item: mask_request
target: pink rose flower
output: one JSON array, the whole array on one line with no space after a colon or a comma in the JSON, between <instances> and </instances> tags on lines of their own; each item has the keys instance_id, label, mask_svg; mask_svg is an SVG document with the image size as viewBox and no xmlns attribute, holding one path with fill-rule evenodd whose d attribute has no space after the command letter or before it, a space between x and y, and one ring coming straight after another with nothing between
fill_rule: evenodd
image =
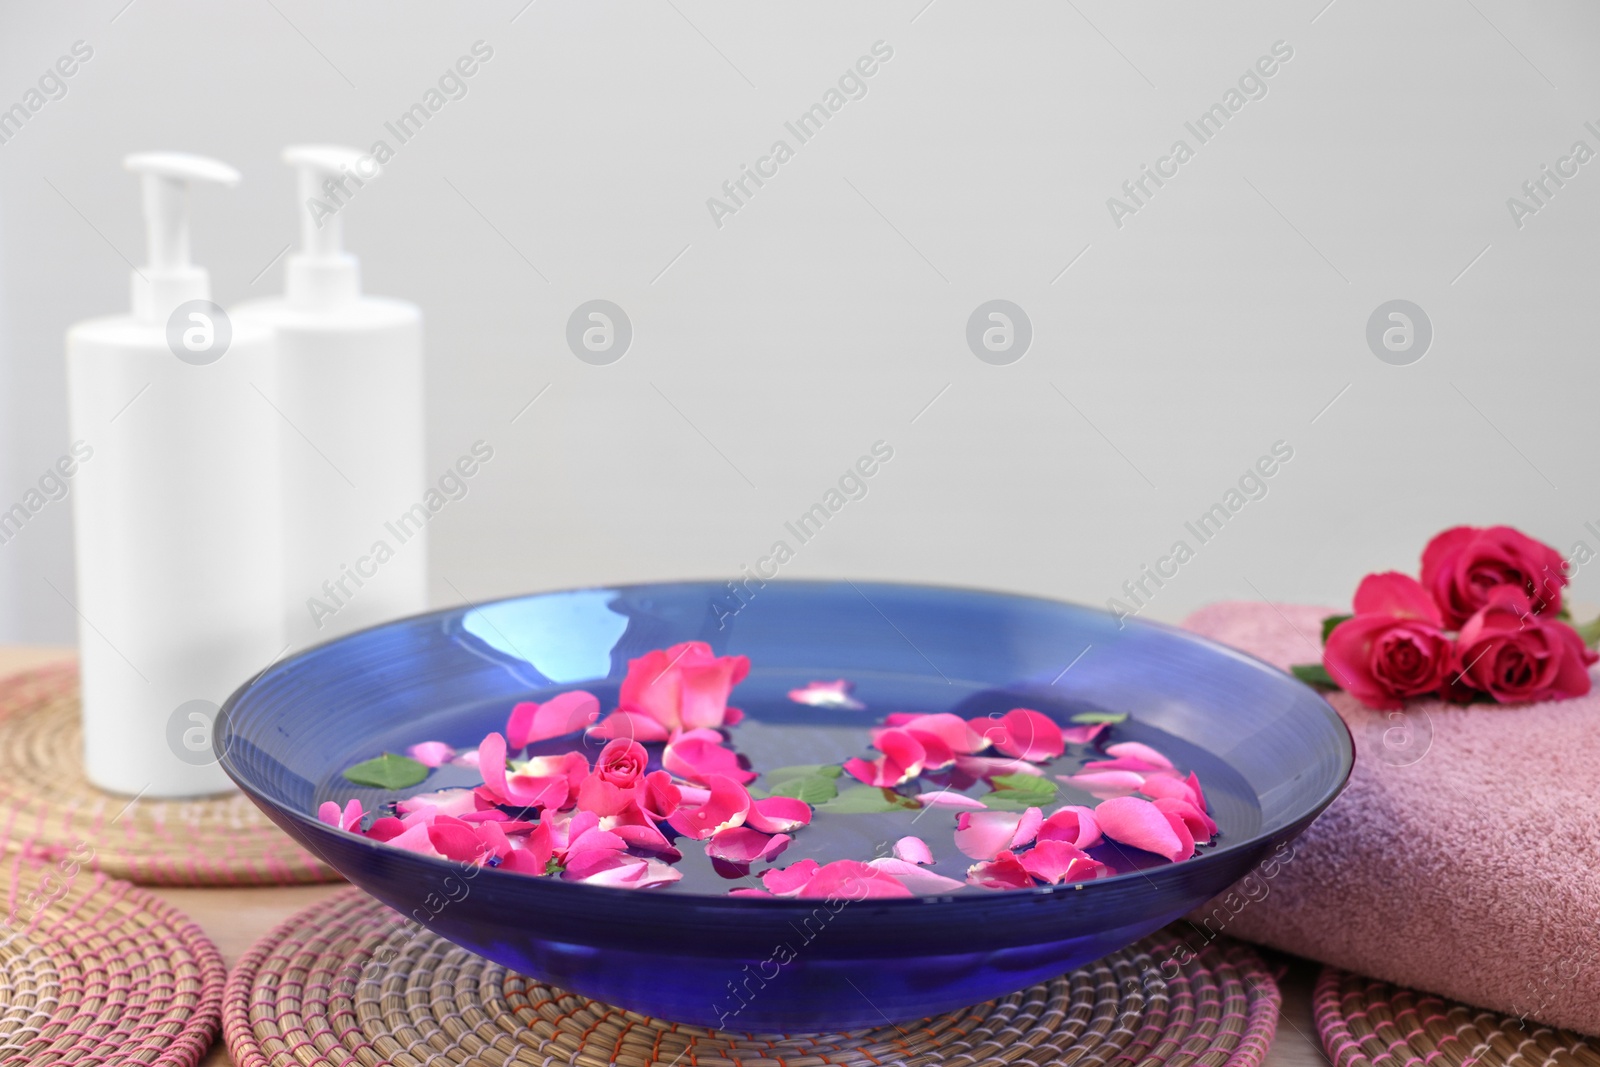
<instances>
[{"instance_id":1,"label":"pink rose flower","mask_svg":"<svg viewBox=\"0 0 1600 1067\"><path fill-rule=\"evenodd\" d=\"M618 738L608 742L601 752L595 766L595 773L609 784L621 789L631 789L644 777L649 757L643 746L631 740Z\"/></svg>"},{"instance_id":2,"label":"pink rose flower","mask_svg":"<svg viewBox=\"0 0 1600 1067\"><path fill-rule=\"evenodd\" d=\"M1571 698L1589 693L1591 682L1587 667L1598 659L1571 627L1547 614L1534 614L1531 599L1518 588L1502 586L1489 592L1487 603L1462 625L1457 642L1457 665L1461 684L1486 693L1502 704Z\"/></svg>"},{"instance_id":3,"label":"pink rose flower","mask_svg":"<svg viewBox=\"0 0 1600 1067\"><path fill-rule=\"evenodd\" d=\"M620 687L619 704L620 711L640 713L655 720L670 732L731 725L741 717L737 709L729 709L726 704L732 688L749 673L749 659L743 656L715 656L704 642L687 642L662 650L656 650L630 662L628 672Z\"/></svg>"},{"instance_id":4,"label":"pink rose flower","mask_svg":"<svg viewBox=\"0 0 1600 1067\"><path fill-rule=\"evenodd\" d=\"M1421 584L1403 574L1388 572L1364 577L1354 599L1355 616L1339 624L1328 636L1322 663L1336 684L1373 708L1398 708L1407 699L1440 691L1453 667L1453 647L1443 632L1440 611Z\"/></svg>"},{"instance_id":5,"label":"pink rose flower","mask_svg":"<svg viewBox=\"0 0 1600 1067\"><path fill-rule=\"evenodd\" d=\"M1526 594L1535 613L1559 613L1563 588L1568 582L1562 558L1556 550L1507 526L1480 528L1462 526L1447 530L1432 538L1422 554L1421 580L1442 611L1446 629L1458 629L1487 603L1490 590L1501 585L1510 585Z\"/></svg>"}]
</instances>

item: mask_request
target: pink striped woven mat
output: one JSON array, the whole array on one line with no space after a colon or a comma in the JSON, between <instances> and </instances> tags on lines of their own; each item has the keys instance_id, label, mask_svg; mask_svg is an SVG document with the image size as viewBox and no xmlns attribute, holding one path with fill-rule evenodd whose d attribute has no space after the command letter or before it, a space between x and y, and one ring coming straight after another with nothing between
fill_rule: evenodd
<instances>
[{"instance_id":1,"label":"pink striped woven mat","mask_svg":"<svg viewBox=\"0 0 1600 1067\"><path fill-rule=\"evenodd\" d=\"M116 1064L194 1067L211 1046L219 1030L225 975L221 954L197 926L178 910L143 889L91 870L78 854L43 863L14 853L3 862L6 905L4 930L0 930L0 1067L87 1067Z\"/></svg>"},{"instance_id":2,"label":"pink striped woven mat","mask_svg":"<svg viewBox=\"0 0 1600 1067\"><path fill-rule=\"evenodd\" d=\"M97 790L84 776L81 760L81 734L76 667L68 662L0 677L0 850L52 863L76 855L85 867L147 885L225 885L284 884L335 881L340 877L293 842L241 793L179 801L122 797Z\"/></svg>"}]
</instances>

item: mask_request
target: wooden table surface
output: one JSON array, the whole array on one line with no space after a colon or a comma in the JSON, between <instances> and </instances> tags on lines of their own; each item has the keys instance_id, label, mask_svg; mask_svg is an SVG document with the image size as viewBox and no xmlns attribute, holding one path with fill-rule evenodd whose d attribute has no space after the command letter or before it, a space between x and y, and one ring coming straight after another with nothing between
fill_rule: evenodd
<instances>
[{"instance_id":1,"label":"wooden table surface","mask_svg":"<svg viewBox=\"0 0 1600 1067\"><path fill-rule=\"evenodd\" d=\"M341 888L342 884L311 886L244 888L155 888L151 890L189 915L215 941L229 969L257 938L285 919ZM1310 1007L1311 987L1318 969L1312 963L1297 960L1282 985L1284 1002L1274 1043L1266 1061L1266 1067L1324 1067L1328 1062L1318 1044ZM0 675L70 657L71 649L31 646L0 648ZM203 1062L206 1067L225 1067L232 1062L220 1040Z\"/></svg>"}]
</instances>

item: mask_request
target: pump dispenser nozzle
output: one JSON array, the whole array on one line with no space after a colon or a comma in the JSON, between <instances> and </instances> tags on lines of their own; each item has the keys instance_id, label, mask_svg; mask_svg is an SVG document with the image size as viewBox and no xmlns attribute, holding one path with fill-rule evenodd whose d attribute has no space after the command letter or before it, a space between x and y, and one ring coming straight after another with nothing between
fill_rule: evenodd
<instances>
[{"instance_id":1,"label":"pump dispenser nozzle","mask_svg":"<svg viewBox=\"0 0 1600 1067\"><path fill-rule=\"evenodd\" d=\"M286 268L286 298L291 305L304 308L327 309L357 298L361 294L358 259L342 249L342 210L356 190L376 175L376 167L365 154L351 148L322 145L298 145L284 149L283 160L298 170L298 197L304 208L301 218L302 250L290 256Z\"/></svg>"},{"instance_id":2,"label":"pump dispenser nozzle","mask_svg":"<svg viewBox=\"0 0 1600 1067\"><path fill-rule=\"evenodd\" d=\"M208 181L231 187L240 181L239 173L227 165L211 159L183 153L153 152L128 155L123 162L126 170L141 175L143 208L147 231L148 266L132 275L133 312L139 318L160 323L179 305L193 299L209 299L209 278L205 269L191 263L188 188L192 181Z\"/></svg>"}]
</instances>

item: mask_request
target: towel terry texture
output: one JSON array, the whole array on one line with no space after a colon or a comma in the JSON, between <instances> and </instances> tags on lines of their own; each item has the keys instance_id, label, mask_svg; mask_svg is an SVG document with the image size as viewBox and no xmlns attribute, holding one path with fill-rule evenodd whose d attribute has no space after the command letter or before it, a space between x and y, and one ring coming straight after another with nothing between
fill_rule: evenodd
<instances>
[{"instance_id":1,"label":"towel terry texture","mask_svg":"<svg viewBox=\"0 0 1600 1067\"><path fill-rule=\"evenodd\" d=\"M1294 845L1293 860L1277 864L1264 897L1259 888L1227 923L1225 932L1359 973L1555 1026L1600 1035L1600 692L1599 688L1581 699L1510 707L1413 702L1402 712L1372 711L1342 692L1329 697L1355 737L1357 763L1347 788ZM1187 618L1184 627L1282 667L1319 660L1321 619L1334 611L1309 606L1230 602L1208 606Z\"/></svg>"}]
</instances>

